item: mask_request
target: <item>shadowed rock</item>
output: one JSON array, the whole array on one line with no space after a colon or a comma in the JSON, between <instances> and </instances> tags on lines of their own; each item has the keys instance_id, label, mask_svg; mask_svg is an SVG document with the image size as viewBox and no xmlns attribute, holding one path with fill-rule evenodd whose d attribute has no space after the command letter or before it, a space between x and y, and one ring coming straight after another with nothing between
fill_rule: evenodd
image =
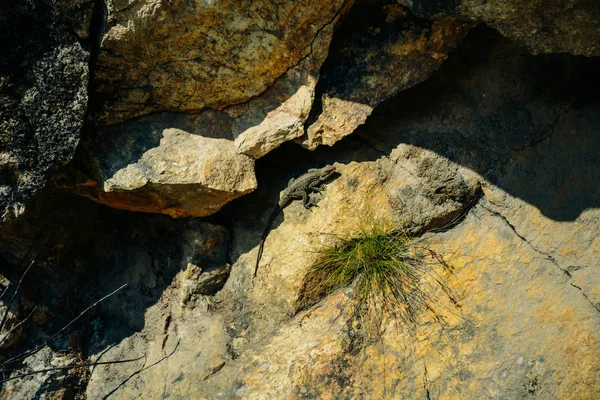
<instances>
[{"instance_id":1,"label":"shadowed rock","mask_svg":"<svg viewBox=\"0 0 600 400\"><path fill-rule=\"evenodd\" d=\"M575 55L600 56L600 3L593 0L547 0L543 1L521 0L489 0L484 2L477 0L454 0L450 1L428 0L401 0L400 2L406 4L418 15L428 17L436 15L452 15L478 22L482 22L497 30L503 35L525 46L534 54L567 52Z\"/></svg>"},{"instance_id":2,"label":"shadowed rock","mask_svg":"<svg viewBox=\"0 0 600 400\"><path fill-rule=\"evenodd\" d=\"M322 68L315 101L306 125L306 135L298 141L311 150L321 144L332 145L364 123L377 104L403 90L422 82L439 67L450 51L457 46L473 24L453 17L421 18L414 16L409 9L392 0L358 1L350 11L342 17L335 31L329 55Z\"/></svg>"},{"instance_id":3,"label":"shadowed rock","mask_svg":"<svg viewBox=\"0 0 600 400\"><path fill-rule=\"evenodd\" d=\"M29 0L16 2L3 2L0 6L0 221L20 215L24 210L29 199L46 184L49 173L71 160L77 145L87 105L88 63L88 52L78 40L87 37L93 2L84 0Z\"/></svg>"}]
</instances>

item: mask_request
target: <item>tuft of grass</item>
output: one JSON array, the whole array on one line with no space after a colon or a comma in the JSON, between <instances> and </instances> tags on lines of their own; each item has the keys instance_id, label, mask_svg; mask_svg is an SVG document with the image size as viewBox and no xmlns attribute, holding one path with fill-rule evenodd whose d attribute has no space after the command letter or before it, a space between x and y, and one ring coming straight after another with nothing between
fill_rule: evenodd
<instances>
[{"instance_id":1,"label":"tuft of grass","mask_svg":"<svg viewBox=\"0 0 600 400\"><path fill-rule=\"evenodd\" d=\"M358 237L336 237L336 243L318 250L318 257L303 279L299 296L296 302L296 310L299 311L315 305L325 297L340 289L351 285L356 302L356 312L363 327L371 334L380 334L385 322L390 318L397 319L406 324L415 324L422 309L432 312L435 318L440 318L434 307L436 300L431 296L437 287L442 289L454 304L458 306L446 282L433 267L435 263L447 269L448 265L444 263L441 256L423 245L418 239L399 232L387 232L380 228L374 227Z\"/></svg>"}]
</instances>

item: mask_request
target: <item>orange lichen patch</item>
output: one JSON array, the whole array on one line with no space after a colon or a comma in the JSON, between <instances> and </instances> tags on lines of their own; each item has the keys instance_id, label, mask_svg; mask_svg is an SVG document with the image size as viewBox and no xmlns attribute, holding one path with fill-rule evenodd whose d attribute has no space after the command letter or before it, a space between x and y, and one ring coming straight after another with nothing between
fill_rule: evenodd
<instances>
[{"instance_id":1,"label":"orange lichen patch","mask_svg":"<svg viewBox=\"0 0 600 400\"><path fill-rule=\"evenodd\" d=\"M563 382L559 389L559 398L581 399L588 398L597 398L600 394L600 341L598 337L598 333L593 326L582 326L576 329L572 329L569 334L565 339L562 346L556 349L565 361L567 367Z\"/></svg>"}]
</instances>

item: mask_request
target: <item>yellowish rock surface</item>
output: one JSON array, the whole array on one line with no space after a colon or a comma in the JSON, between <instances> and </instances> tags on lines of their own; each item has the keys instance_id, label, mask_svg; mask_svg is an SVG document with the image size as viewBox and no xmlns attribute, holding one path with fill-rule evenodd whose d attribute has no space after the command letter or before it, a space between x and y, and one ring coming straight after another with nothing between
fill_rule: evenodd
<instances>
[{"instance_id":1,"label":"yellowish rock surface","mask_svg":"<svg viewBox=\"0 0 600 400\"><path fill-rule=\"evenodd\" d=\"M199 2L146 0L134 2L113 0L107 2L108 30L102 40L96 75L96 89L102 99L103 106L99 116L102 121L112 123L156 111L199 111L206 107L221 109L226 106L244 102L262 93L281 75L311 53L316 34L337 18L344 0L288 2L220 0Z\"/></svg>"}]
</instances>

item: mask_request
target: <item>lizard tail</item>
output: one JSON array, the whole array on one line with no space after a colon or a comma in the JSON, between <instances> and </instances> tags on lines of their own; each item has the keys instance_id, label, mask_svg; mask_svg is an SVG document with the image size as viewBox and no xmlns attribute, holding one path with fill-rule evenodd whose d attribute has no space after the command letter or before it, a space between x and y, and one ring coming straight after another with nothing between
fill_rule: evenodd
<instances>
[{"instance_id":1,"label":"lizard tail","mask_svg":"<svg viewBox=\"0 0 600 400\"><path fill-rule=\"evenodd\" d=\"M278 204L273 211L267 222L267 223L263 232L260 244L256 261L255 268L253 276L256 277L263 251L265 242L269 232L277 216L281 212L281 208Z\"/></svg>"}]
</instances>

